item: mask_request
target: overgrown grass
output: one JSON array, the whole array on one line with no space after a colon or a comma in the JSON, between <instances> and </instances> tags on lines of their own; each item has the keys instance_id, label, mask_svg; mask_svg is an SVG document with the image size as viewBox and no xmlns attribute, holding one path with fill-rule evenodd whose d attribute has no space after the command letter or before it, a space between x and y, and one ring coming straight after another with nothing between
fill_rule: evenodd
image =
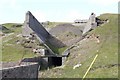
<instances>
[{"instance_id":1,"label":"overgrown grass","mask_svg":"<svg viewBox=\"0 0 120 80\"><path fill-rule=\"evenodd\" d=\"M6 24L2 24L2 25L7 27L8 28L17 27L21 27L23 25L20 23L4 23Z\"/></svg>"},{"instance_id":2,"label":"overgrown grass","mask_svg":"<svg viewBox=\"0 0 120 80\"><path fill-rule=\"evenodd\" d=\"M96 54L98 54L99 54L95 62L92 67L94 70L90 70L87 75L86 78L117 78L118 76L118 66L114 66L107 68L109 67L99 67L102 66L108 66L112 64L118 64L118 15L116 14L104 14L100 16L99 17L99 18L104 19L108 19L109 21L109 23L107 23L99 27L88 33L88 35L92 34L99 35L100 37L100 43L98 44L93 40L91 40L89 39L82 42L79 42L78 45L79 46L77 49L73 48L69 57L65 63L65 67L60 69L52 69L44 71L42 72L41 70L40 73L45 73L39 76L44 78L48 77L57 78L55 77L64 78L82 78L87 70ZM25 56L23 57L31 57L35 56L30 50L22 48L21 45L15 43L15 42L17 39L15 35L21 32L21 28L17 28L17 30L15 29L16 33L6 38L5 39L6 40L10 38L12 38L12 39L5 43L3 43L3 56L2 60L5 61L13 61L20 60L25 52ZM47 45L54 51L54 52L58 54L63 52L66 48L67 47L59 48L55 47L50 44ZM79 63L82 64L79 68L73 69L73 66ZM50 23L50 26L48 27L53 27L52 25L55 23ZM94 68L98 67L99 68L95 69ZM8 27L6 28L10 27L9 25ZM12 24L8 24L10 25ZM4 41L4 37L3 40ZM98 49L98 53L97 52Z\"/></svg>"},{"instance_id":3,"label":"overgrown grass","mask_svg":"<svg viewBox=\"0 0 120 80\"><path fill-rule=\"evenodd\" d=\"M100 41L100 42L98 45L93 38L93 40L89 39L87 39L84 41L77 43L79 44L78 46L80 47L76 48L73 48L69 57L65 63L64 65L67 65L64 68L60 69L52 69L48 71L42 72L45 74L43 75L39 75L42 77L48 77L48 76L54 78L58 77L61 78L83 78L84 75L88 68L92 62L92 61L96 54L98 54L98 56L95 62L92 67L92 69L96 67L98 67L97 69L91 70L88 73L86 77L87 78L118 78L118 66L119 65L110 67L109 65L119 64L118 63L118 15L116 14L104 14L100 16L99 17L99 18L104 19L108 19L109 21L109 23L104 24L99 27L88 33L88 35L92 34L99 35ZM79 63L82 64L79 68L73 69L73 66ZM107 67L99 67L101 66L109 66ZM46 75L47 73L47 76Z\"/></svg>"},{"instance_id":4,"label":"overgrown grass","mask_svg":"<svg viewBox=\"0 0 120 80\"><path fill-rule=\"evenodd\" d=\"M2 53L2 61L7 62L13 61L17 61L22 59L26 57L34 57L35 55L30 49L26 49L19 44L14 43L13 45L12 42L8 42L10 43L3 44Z\"/></svg>"},{"instance_id":5,"label":"overgrown grass","mask_svg":"<svg viewBox=\"0 0 120 80\"><path fill-rule=\"evenodd\" d=\"M49 28L52 28L56 26L57 25L67 23L69 22L48 22L50 23L46 26Z\"/></svg>"},{"instance_id":6,"label":"overgrown grass","mask_svg":"<svg viewBox=\"0 0 120 80\"><path fill-rule=\"evenodd\" d=\"M61 47L63 48L55 47L51 44L50 43L46 43L51 50L56 54L62 54L62 51L63 53L66 48L67 50L67 47Z\"/></svg>"},{"instance_id":7,"label":"overgrown grass","mask_svg":"<svg viewBox=\"0 0 120 80\"><path fill-rule=\"evenodd\" d=\"M31 57L38 56L34 54L31 49L27 49L22 46L21 44L17 44L16 40L17 42L18 40L21 41L22 40L21 37L18 37L16 36L22 33L22 24L11 23L7 23L5 24L1 24L13 32L7 32L10 33L14 33L10 35L3 38L2 43L3 41L2 48L2 61L8 62L11 61L17 61L23 58L27 57ZM66 48L67 47L59 48L55 47L49 44L47 45L57 54L59 54L63 52ZM49 26L50 28L50 25L53 26L57 24L61 24L60 23L50 22Z\"/></svg>"},{"instance_id":8,"label":"overgrown grass","mask_svg":"<svg viewBox=\"0 0 120 80\"><path fill-rule=\"evenodd\" d=\"M4 38L0 40L2 40L2 61L4 62L17 61L22 59L23 58L28 57L32 57L36 56L32 51L32 50L24 48L20 43L18 45L17 41L19 40L20 42L22 40L20 36L18 37L16 36L22 33L22 29L21 26L23 25L19 24L11 23L6 23L8 24L3 24L4 26L13 31L12 33L14 34L9 35L8 33L8 36L2 37Z\"/></svg>"},{"instance_id":9,"label":"overgrown grass","mask_svg":"<svg viewBox=\"0 0 120 80\"><path fill-rule=\"evenodd\" d=\"M5 26L8 30L3 30L3 32L8 33L15 32L16 33L20 33L21 31L22 24L20 23L6 23L1 25Z\"/></svg>"}]
</instances>

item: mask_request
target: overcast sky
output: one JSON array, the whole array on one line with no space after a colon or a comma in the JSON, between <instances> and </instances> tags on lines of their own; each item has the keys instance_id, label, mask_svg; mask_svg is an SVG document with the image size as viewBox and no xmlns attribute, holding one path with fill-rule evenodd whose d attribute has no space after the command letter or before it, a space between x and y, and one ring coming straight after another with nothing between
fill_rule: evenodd
<instances>
[{"instance_id":1,"label":"overcast sky","mask_svg":"<svg viewBox=\"0 0 120 80\"><path fill-rule=\"evenodd\" d=\"M118 13L118 1L120 0L0 0L0 24L5 23L23 23L25 19L25 14L27 11L31 11L36 18L41 22L46 21L53 21L68 22L72 22L76 19L87 19L91 13L92 12L94 12L97 16L103 13Z\"/></svg>"}]
</instances>

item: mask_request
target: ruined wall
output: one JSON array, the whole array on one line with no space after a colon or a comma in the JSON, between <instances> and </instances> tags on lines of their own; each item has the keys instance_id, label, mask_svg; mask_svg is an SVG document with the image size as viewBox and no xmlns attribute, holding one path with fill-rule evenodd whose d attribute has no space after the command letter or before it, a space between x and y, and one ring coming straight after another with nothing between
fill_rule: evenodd
<instances>
[{"instance_id":1,"label":"ruined wall","mask_svg":"<svg viewBox=\"0 0 120 80\"><path fill-rule=\"evenodd\" d=\"M40 38L41 39L40 42L42 39L43 42L47 42L46 41L49 37L49 33L47 31L39 22L32 14L29 10L26 14L26 19L24 23L24 24L23 28L24 26L23 31L23 35L27 35L32 32L34 32L36 33L39 38L38 39ZM33 30L34 31L32 31L32 30Z\"/></svg>"},{"instance_id":2,"label":"ruined wall","mask_svg":"<svg viewBox=\"0 0 120 80\"><path fill-rule=\"evenodd\" d=\"M54 56L50 55L52 56L48 56L44 57L46 56L42 57L37 57L29 58L25 58L21 61L24 62L37 62L40 66L40 70L44 70L49 68L48 67L50 68L54 66L61 66L64 62L65 61L67 56L65 54L64 57L60 56Z\"/></svg>"},{"instance_id":3,"label":"ruined wall","mask_svg":"<svg viewBox=\"0 0 120 80\"><path fill-rule=\"evenodd\" d=\"M88 22L87 22L83 31L83 34L81 35L83 35L88 32L88 31L97 27L97 25L96 18L94 13L92 13L89 18Z\"/></svg>"},{"instance_id":4,"label":"ruined wall","mask_svg":"<svg viewBox=\"0 0 120 80\"><path fill-rule=\"evenodd\" d=\"M36 78L37 80L38 76L38 64L36 63L29 63L28 65L28 62L26 66L25 64L23 65L17 66L2 68L4 69L0 70L0 73L2 70L2 76L3 80L5 78Z\"/></svg>"},{"instance_id":5,"label":"ruined wall","mask_svg":"<svg viewBox=\"0 0 120 80\"><path fill-rule=\"evenodd\" d=\"M43 58L39 57L34 57L32 58L25 58L21 61L24 62L34 62L38 63L39 67L40 65L40 70L43 70L48 68L48 58L46 57Z\"/></svg>"}]
</instances>

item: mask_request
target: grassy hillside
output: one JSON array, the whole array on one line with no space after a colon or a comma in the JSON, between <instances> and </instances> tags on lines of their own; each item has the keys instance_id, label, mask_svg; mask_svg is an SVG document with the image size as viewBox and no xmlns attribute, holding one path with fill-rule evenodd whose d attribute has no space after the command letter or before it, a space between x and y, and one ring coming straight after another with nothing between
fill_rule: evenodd
<instances>
[{"instance_id":1,"label":"grassy hillside","mask_svg":"<svg viewBox=\"0 0 120 80\"><path fill-rule=\"evenodd\" d=\"M17 32L15 33L21 32L22 23L21 25L21 23L6 23L1 25L5 26L8 30L9 28L10 32L7 33Z\"/></svg>"},{"instance_id":2,"label":"grassy hillside","mask_svg":"<svg viewBox=\"0 0 120 80\"><path fill-rule=\"evenodd\" d=\"M4 26L1 26L0 29L1 32L4 33L10 33L13 32Z\"/></svg>"},{"instance_id":3,"label":"grassy hillside","mask_svg":"<svg viewBox=\"0 0 120 80\"><path fill-rule=\"evenodd\" d=\"M98 44L96 40L93 38L86 38L83 40L77 43L75 47L70 50L70 55L67 59L63 66L60 67L62 68L55 68L43 71L40 71L39 75L40 79L41 77L45 78L49 77L54 78L82 78L90 65L96 54L98 54L98 56L95 62L90 70L87 75L86 78L117 78L118 76L118 15L116 14L103 14L98 18L104 19L108 19L109 21L109 22L105 24L100 26L88 33L88 35L93 35L91 34L99 35L99 37L100 43ZM25 49L21 44L20 46L19 40L23 39L21 37L22 27L21 29L22 24L8 23L7 24L3 24L6 28L12 31L4 37L3 36L2 42L1 46L2 44L2 61L8 62L9 61L17 61L24 57L32 57L37 56L29 49ZM54 49L52 50L57 53L62 52L67 48L55 48L52 46L50 47ZM47 27L52 27L58 24L59 23L49 23L51 24ZM72 68L77 64L81 64L81 66L75 69ZM0 40L1 42L1 38Z\"/></svg>"},{"instance_id":4,"label":"grassy hillside","mask_svg":"<svg viewBox=\"0 0 120 80\"><path fill-rule=\"evenodd\" d=\"M49 24L45 26L49 27L47 28L52 28L56 26L57 25L66 23L70 23L68 22L49 22Z\"/></svg>"},{"instance_id":5,"label":"grassy hillside","mask_svg":"<svg viewBox=\"0 0 120 80\"><path fill-rule=\"evenodd\" d=\"M29 57L33 57L36 55L29 49L25 49L20 43L20 42L22 39L21 35L22 31L22 24L11 23L7 23L2 25L4 26L8 29L12 31L13 32L10 32L4 36L1 40L2 40L2 45L1 43L2 47L2 60L3 62L16 61L23 59L21 58Z\"/></svg>"},{"instance_id":6,"label":"grassy hillside","mask_svg":"<svg viewBox=\"0 0 120 80\"><path fill-rule=\"evenodd\" d=\"M33 50L29 48L30 49L25 48L21 45L21 41L23 40L21 33L22 33L22 24L14 23L6 23L1 25L5 26L8 30L9 28L9 32L6 33L8 34L4 33L6 34L0 41L2 41L2 60L3 62L16 61L21 60L23 58L30 57L39 56L35 54L31 51ZM67 47L60 48L54 47L51 45L48 46L54 51L54 52L58 54L63 52L66 48ZM53 27L58 24L60 24L59 22L55 23L57 22L50 22L49 26L47 27L53 26ZM34 44L24 44L26 45L35 47L38 45Z\"/></svg>"},{"instance_id":7,"label":"grassy hillside","mask_svg":"<svg viewBox=\"0 0 120 80\"><path fill-rule=\"evenodd\" d=\"M77 43L75 47L70 51L71 53L67 60L63 66L65 66L62 68L55 68L45 71L41 71L39 75L41 76L39 77L44 77L61 78L82 78L90 65L96 54L98 54L98 56L95 62L90 70L87 75L86 78L117 78L118 76L118 15L116 14L103 14L98 18L104 19L108 19L109 21L109 22L95 29L88 33L88 35L94 34L99 36L100 43L98 44L94 38L86 38L83 40ZM79 68L73 69L73 65L74 66L77 64L82 64Z\"/></svg>"}]
</instances>

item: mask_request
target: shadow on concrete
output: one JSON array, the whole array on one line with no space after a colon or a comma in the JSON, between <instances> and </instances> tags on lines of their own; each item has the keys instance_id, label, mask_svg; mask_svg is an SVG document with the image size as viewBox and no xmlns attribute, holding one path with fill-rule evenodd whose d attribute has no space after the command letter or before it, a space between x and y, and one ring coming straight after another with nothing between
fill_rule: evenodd
<instances>
[{"instance_id":1,"label":"shadow on concrete","mask_svg":"<svg viewBox=\"0 0 120 80\"><path fill-rule=\"evenodd\" d=\"M52 45L55 47L59 48L66 47L66 45L61 41L55 37L51 35L49 35L49 37L47 41Z\"/></svg>"},{"instance_id":2,"label":"shadow on concrete","mask_svg":"<svg viewBox=\"0 0 120 80\"><path fill-rule=\"evenodd\" d=\"M31 58L25 58L20 62L37 62L40 68L38 69L40 70L44 70L48 68L48 63L47 58L35 57Z\"/></svg>"},{"instance_id":3,"label":"shadow on concrete","mask_svg":"<svg viewBox=\"0 0 120 80\"><path fill-rule=\"evenodd\" d=\"M62 64L62 57L53 56L49 57L51 56L47 57L37 57L29 58L25 58L20 62L37 62L39 67L40 67L39 70L46 70L46 69L58 66L61 66Z\"/></svg>"}]
</instances>

